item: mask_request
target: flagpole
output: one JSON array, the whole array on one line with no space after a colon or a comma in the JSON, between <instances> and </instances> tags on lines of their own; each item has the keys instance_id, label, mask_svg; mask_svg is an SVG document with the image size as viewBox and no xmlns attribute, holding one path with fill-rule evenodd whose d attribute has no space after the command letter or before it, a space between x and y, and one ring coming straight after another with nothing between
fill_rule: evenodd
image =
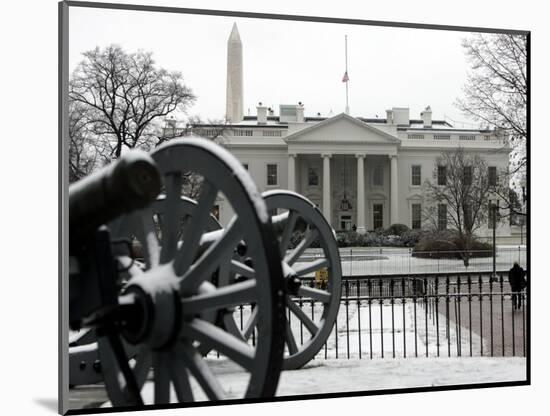
<instances>
[{"instance_id":1,"label":"flagpole","mask_svg":"<svg viewBox=\"0 0 550 416\"><path fill-rule=\"evenodd\" d=\"M347 49L347 35L345 35L345 67L346 75L348 70ZM346 111L345 109L346 114L349 114L349 110L348 91L348 81L347 79L345 83L346 85Z\"/></svg>"}]
</instances>

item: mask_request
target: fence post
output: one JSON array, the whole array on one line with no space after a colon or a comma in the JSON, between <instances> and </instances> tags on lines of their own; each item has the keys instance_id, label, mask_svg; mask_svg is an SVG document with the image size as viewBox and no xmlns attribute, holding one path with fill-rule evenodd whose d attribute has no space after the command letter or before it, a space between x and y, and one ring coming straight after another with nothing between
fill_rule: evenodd
<instances>
[{"instance_id":1,"label":"fence post","mask_svg":"<svg viewBox=\"0 0 550 416\"><path fill-rule=\"evenodd\" d=\"M411 272L411 264L412 250L413 249L409 248L408 265L408 274L412 273Z\"/></svg>"},{"instance_id":2,"label":"fence post","mask_svg":"<svg viewBox=\"0 0 550 416\"><path fill-rule=\"evenodd\" d=\"M353 263L353 252L351 247L350 250L350 277L353 276L352 261Z\"/></svg>"}]
</instances>

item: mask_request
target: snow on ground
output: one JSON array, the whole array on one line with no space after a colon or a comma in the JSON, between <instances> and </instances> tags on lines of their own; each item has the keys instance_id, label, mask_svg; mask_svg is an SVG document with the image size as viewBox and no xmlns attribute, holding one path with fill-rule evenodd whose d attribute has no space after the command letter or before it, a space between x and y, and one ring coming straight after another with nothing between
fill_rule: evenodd
<instances>
[{"instance_id":1,"label":"snow on ground","mask_svg":"<svg viewBox=\"0 0 550 416\"><path fill-rule=\"evenodd\" d=\"M300 370L282 372L277 395L284 396L289 395L360 391L416 387L423 387L525 380L526 376L525 358L413 358L411 359L375 359L371 360L347 359L316 360L309 363Z\"/></svg>"},{"instance_id":2,"label":"snow on ground","mask_svg":"<svg viewBox=\"0 0 550 416\"><path fill-rule=\"evenodd\" d=\"M276 396L286 396L394 389L422 387L445 386L478 383L487 383L526 380L526 358L491 358L483 357L450 358L367 359L333 359L312 361L300 370L282 371ZM239 398L248 379L248 375L241 371L237 366L222 359L210 359L209 364L223 386L227 386L226 391L229 398ZM141 392L146 404L153 404L153 382L148 381ZM196 383L193 383L193 391L197 401L205 400L205 396ZM172 389L171 401L176 401L175 393ZM103 406L109 406L108 402Z\"/></svg>"},{"instance_id":3,"label":"snow on ground","mask_svg":"<svg viewBox=\"0 0 550 416\"><path fill-rule=\"evenodd\" d=\"M348 357L348 349L350 358L358 358L361 350L361 357L370 357L372 350L372 357L403 357L422 356L437 357L439 341L439 356L456 356L459 349L463 355L468 355L470 342L468 331L454 325L450 325L447 333L446 321L440 314L438 321L435 314L429 311L426 318L426 310L422 303L414 304L408 301L404 304L399 303L393 304L393 317L391 304L372 303L369 317L369 308L363 305L359 309L356 304L350 303L346 314L346 305L341 305L337 321L338 335L337 339L334 330L327 342L327 354L329 358L335 357L338 342L338 357ZM472 332L472 345L474 351L480 351L481 338ZM457 344L457 330L462 330L461 345ZM318 357L324 357L325 353L322 349ZM349 325L346 328L346 319Z\"/></svg>"},{"instance_id":4,"label":"snow on ground","mask_svg":"<svg viewBox=\"0 0 550 416\"><path fill-rule=\"evenodd\" d=\"M526 380L526 359L522 357L457 357L456 328L449 327L449 340L452 356L447 358L447 339L445 333L440 332L440 357L437 357L437 343L435 317L429 314L427 327L423 305L417 305L417 338L414 329L414 304L394 304L393 325L397 333L392 341L392 321L391 304L373 305L371 309L373 359L369 358L371 346L368 328L368 314L361 308L363 333L358 332L358 310L356 305L349 305L347 313L343 306L338 316L338 331L333 331L327 343L327 359L323 348L317 356L301 369L281 373L277 395L284 396L423 387ZM228 398L241 398L250 376L234 363L212 354L205 360L224 388ZM141 392L146 403L153 403L154 384L150 379ZM205 394L193 378L192 387L196 401L206 400ZM467 355L469 339L463 336L462 348L463 354ZM361 341L362 359L358 359L359 353L359 337ZM414 358L415 340L419 358ZM295 319L294 332L299 331L299 325ZM175 393L172 389L171 400L176 401ZM337 341L339 358L335 358ZM479 338L474 338L473 344L481 342ZM349 333L346 329L346 319L349 323ZM348 344L351 357L347 358ZM429 358L425 357L427 347ZM314 313L321 315L317 308ZM403 358L406 350L407 358ZM393 359L394 347L396 353Z\"/></svg>"}]
</instances>

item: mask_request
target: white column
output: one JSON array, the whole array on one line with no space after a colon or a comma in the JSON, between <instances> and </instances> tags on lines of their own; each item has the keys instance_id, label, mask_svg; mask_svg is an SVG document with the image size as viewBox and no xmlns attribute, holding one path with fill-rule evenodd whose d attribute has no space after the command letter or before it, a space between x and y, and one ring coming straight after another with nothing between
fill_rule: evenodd
<instances>
[{"instance_id":1,"label":"white column","mask_svg":"<svg viewBox=\"0 0 550 416\"><path fill-rule=\"evenodd\" d=\"M331 154L322 154L323 162L323 214L328 222L331 225L331 205L330 172L330 162Z\"/></svg>"},{"instance_id":2,"label":"white column","mask_svg":"<svg viewBox=\"0 0 550 416\"><path fill-rule=\"evenodd\" d=\"M296 154L289 154L288 161L288 187L287 185L288 190L292 191L296 191Z\"/></svg>"},{"instance_id":3,"label":"white column","mask_svg":"<svg viewBox=\"0 0 550 416\"><path fill-rule=\"evenodd\" d=\"M365 154L356 154L357 162L357 225L356 223L358 233L363 234L366 232L365 215L365 195L364 172L364 162Z\"/></svg>"},{"instance_id":4,"label":"white column","mask_svg":"<svg viewBox=\"0 0 550 416\"><path fill-rule=\"evenodd\" d=\"M390 216L391 224L398 223L399 219L398 218L398 176L397 159L397 155L390 155L391 167L390 178L391 176L390 203Z\"/></svg>"}]
</instances>

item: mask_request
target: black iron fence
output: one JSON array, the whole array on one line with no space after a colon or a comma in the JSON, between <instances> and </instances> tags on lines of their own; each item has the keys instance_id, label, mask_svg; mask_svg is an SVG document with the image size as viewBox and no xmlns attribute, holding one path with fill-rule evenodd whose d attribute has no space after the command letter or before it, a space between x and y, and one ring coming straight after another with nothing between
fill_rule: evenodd
<instances>
[{"instance_id":1,"label":"black iron fence","mask_svg":"<svg viewBox=\"0 0 550 416\"><path fill-rule=\"evenodd\" d=\"M507 272L498 272L495 277L490 273L458 273L376 276L344 278L342 285L342 295L338 318L326 343L316 358L381 358L483 356L526 356L526 292L513 293L507 280ZM313 319L321 313L323 306L310 299L299 298L295 301ZM290 313L288 317L295 332L299 331L298 343L307 342L309 334L297 317ZM305 284L316 285L312 279Z\"/></svg>"}]
</instances>

